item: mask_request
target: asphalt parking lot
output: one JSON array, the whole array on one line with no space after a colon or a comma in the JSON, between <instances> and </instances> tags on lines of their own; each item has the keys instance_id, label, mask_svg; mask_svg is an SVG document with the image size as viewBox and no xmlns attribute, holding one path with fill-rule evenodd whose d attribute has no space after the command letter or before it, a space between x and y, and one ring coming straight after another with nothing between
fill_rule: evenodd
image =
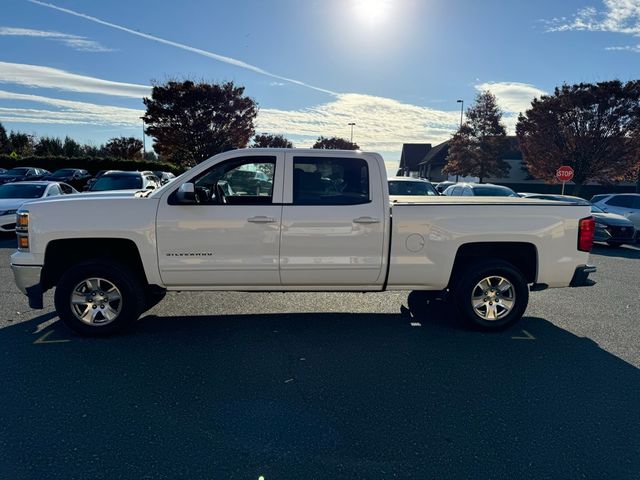
<instances>
[{"instance_id":1,"label":"asphalt parking lot","mask_svg":"<svg viewBox=\"0 0 640 480\"><path fill-rule=\"evenodd\" d=\"M479 478L504 479L586 478L639 479L640 471L640 248L595 247L591 260L599 269L592 288L550 290L533 294L524 320L510 331L488 334L465 330L445 304L436 301L420 319L406 312L406 293L360 294L297 294L173 293L141 319L133 332L108 339L76 338L56 321L50 292L45 298L45 310L32 312L14 285L7 261L15 240L0 238L0 341L3 364L0 375L0 478L83 478L296 479Z\"/></svg>"}]
</instances>

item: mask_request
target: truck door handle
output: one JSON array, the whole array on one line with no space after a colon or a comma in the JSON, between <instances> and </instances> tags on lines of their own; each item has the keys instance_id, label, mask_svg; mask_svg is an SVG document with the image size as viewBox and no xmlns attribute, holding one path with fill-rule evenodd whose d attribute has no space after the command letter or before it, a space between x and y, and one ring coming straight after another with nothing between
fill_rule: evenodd
<instances>
[{"instance_id":1,"label":"truck door handle","mask_svg":"<svg viewBox=\"0 0 640 480\"><path fill-rule=\"evenodd\" d=\"M359 217L354 219L353 221L354 223L365 224L371 224L380 223L380 219L367 216L362 216L364 217Z\"/></svg>"},{"instance_id":2,"label":"truck door handle","mask_svg":"<svg viewBox=\"0 0 640 480\"><path fill-rule=\"evenodd\" d=\"M276 222L276 219L271 217L263 216L255 216L247 219L248 222L253 223L272 223Z\"/></svg>"}]
</instances>

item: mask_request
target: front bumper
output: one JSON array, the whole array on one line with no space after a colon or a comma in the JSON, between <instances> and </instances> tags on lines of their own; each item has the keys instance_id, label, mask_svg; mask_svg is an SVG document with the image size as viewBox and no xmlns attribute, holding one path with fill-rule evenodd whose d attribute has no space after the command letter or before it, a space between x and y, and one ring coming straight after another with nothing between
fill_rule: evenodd
<instances>
[{"instance_id":1,"label":"front bumper","mask_svg":"<svg viewBox=\"0 0 640 480\"><path fill-rule=\"evenodd\" d=\"M10 264L14 275L15 282L19 290L28 297L30 307L34 309L43 309L43 290L40 282L42 267L40 266L31 266Z\"/></svg>"},{"instance_id":2,"label":"front bumper","mask_svg":"<svg viewBox=\"0 0 640 480\"><path fill-rule=\"evenodd\" d=\"M581 265L576 268L574 275L570 283L570 287L594 286L596 282L588 278L590 273L596 272L596 267L592 265Z\"/></svg>"}]
</instances>

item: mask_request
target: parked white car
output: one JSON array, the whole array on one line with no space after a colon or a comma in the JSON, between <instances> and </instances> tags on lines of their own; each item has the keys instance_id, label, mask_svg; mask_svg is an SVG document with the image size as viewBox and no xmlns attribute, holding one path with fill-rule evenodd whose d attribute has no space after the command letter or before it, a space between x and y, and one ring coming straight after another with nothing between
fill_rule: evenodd
<instances>
[{"instance_id":1,"label":"parked white car","mask_svg":"<svg viewBox=\"0 0 640 480\"><path fill-rule=\"evenodd\" d=\"M378 154L353 151L286 149L247 149L225 152L199 164L170 183L154 191L119 196L83 195L76 199L36 201L18 212L18 251L10 258L17 285L34 308L42 308L42 292L55 287L55 308L65 324L80 334L106 335L131 324L167 290L306 291L355 291L414 290L413 305L433 295L446 295L472 325L489 330L504 328L519 320L527 307L530 290L593 284L587 277L596 269L588 264L595 223L588 207L558 202L502 197L407 197L405 201L390 204L384 159ZM264 171L271 188L248 192L238 171Z\"/></svg>"},{"instance_id":2,"label":"parked white car","mask_svg":"<svg viewBox=\"0 0 640 480\"><path fill-rule=\"evenodd\" d=\"M640 194L627 193L621 194L608 194L596 195L591 198L591 202L607 213L613 213L621 215L625 217L633 223L636 230L636 241L640 243Z\"/></svg>"},{"instance_id":3,"label":"parked white car","mask_svg":"<svg viewBox=\"0 0 640 480\"><path fill-rule=\"evenodd\" d=\"M67 184L61 182L43 181L24 181L22 182L16 182L0 185L0 232L14 232L16 224L16 213L19 208L26 203L38 199L70 194L74 193L78 193L74 188Z\"/></svg>"}]
</instances>

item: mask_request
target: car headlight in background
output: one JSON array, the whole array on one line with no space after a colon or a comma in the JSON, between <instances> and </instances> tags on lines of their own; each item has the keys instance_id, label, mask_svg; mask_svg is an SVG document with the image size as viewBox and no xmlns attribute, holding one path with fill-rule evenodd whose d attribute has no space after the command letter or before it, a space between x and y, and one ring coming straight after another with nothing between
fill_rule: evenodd
<instances>
[{"instance_id":1,"label":"car headlight in background","mask_svg":"<svg viewBox=\"0 0 640 480\"><path fill-rule=\"evenodd\" d=\"M11 215L16 214L17 210L15 209L12 210L0 211L0 216L9 215Z\"/></svg>"}]
</instances>

